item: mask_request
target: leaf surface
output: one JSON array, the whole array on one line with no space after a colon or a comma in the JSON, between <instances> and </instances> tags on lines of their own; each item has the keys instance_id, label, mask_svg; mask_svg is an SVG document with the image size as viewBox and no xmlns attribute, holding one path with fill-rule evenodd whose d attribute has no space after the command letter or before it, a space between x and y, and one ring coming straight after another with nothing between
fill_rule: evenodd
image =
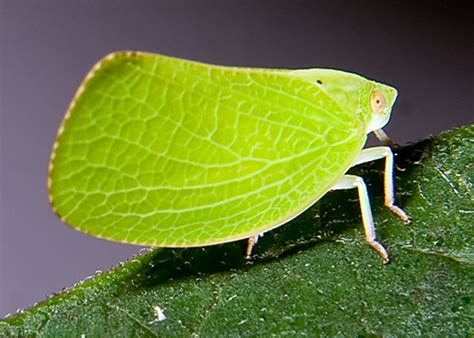
<instances>
[{"instance_id":1,"label":"leaf surface","mask_svg":"<svg viewBox=\"0 0 474 338\"><path fill-rule=\"evenodd\" d=\"M355 190L330 192L317 204L292 222L265 235L257 244L252 262L244 261L245 242L239 242L205 248L178 250L154 250L138 256L106 273L93 277L54 297L0 322L0 334L16 336L137 336L217 336L322 335L467 336L471 335L474 310L472 299L474 274L472 241L473 237L474 126L468 126L398 149L396 177L397 202L412 216L412 224L405 225L382 206L382 161L354 168L351 172L365 177L371 195L378 237L391 253L392 263L384 266L378 255L364 241ZM156 320L157 305L167 318L162 321Z\"/></svg>"}]
</instances>

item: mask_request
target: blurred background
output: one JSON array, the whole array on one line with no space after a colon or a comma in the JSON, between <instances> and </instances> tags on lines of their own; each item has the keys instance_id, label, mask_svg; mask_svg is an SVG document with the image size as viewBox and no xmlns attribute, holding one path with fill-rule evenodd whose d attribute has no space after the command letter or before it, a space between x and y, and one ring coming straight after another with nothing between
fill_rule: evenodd
<instances>
[{"instance_id":1,"label":"blurred background","mask_svg":"<svg viewBox=\"0 0 474 338\"><path fill-rule=\"evenodd\" d=\"M49 154L60 122L74 92L91 66L103 56L115 50L142 50L222 65L292 68L324 67L347 70L396 86L399 91L399 98L386 131L396 142L403 144L473 121L474 31L471 6L468 1L264 1L251 0L211 1L127 1L48 1L0 0L0 194L0 318L11 312L29 306L99 270L104 270L140 251L139 247L100 240L72 230L55 217L48 204L46 182Z\"/></svg>"}]
</instances>

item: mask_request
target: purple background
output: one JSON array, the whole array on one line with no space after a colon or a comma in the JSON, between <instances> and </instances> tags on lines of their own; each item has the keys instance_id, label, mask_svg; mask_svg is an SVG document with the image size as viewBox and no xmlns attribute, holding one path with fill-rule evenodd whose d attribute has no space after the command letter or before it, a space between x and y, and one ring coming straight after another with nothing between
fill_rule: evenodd
<instances>
[{"instance_id":1,"label":"purple background","mask_svg":"<svg viewBox=\"0 0 474 338\"><path fill-rule=\"evenodd\" d=\"M101 269L106 269L140 251L138 247L104 241L76 232L60 222L49 209L46 188L46 178L50 150L59 124L75 90L91 66L103 56L112 51L128 49L150 51L217 64L269 67L332 67L359 73L398 87L400 96L387 131L399 144L473 121L473 37L472 10L467 3L452 1L446 3L409 1L393 3L378 1L262 1L250 0L228 1L0 1L0 86L1 140L0 177L1 181L0 238L0 318L20 307L26 307Z\"/></svg>"}]
</instances>

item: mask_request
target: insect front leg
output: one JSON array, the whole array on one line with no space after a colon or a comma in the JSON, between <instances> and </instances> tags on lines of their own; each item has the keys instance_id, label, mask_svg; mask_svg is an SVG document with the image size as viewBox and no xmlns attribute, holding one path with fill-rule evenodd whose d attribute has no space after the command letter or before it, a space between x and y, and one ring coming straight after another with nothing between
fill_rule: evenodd
<instances>
[{"instance_id":1,"label":"insect front leg","mask_svg":"<svg viewBox=\"0 0 474 338\"><path fill-rule=\"evenodd\" d=\"M353 166L363 163L368 162L379 159L385 158L384 181L384 204L394 213L402 219L405 224L409 223L410 219L408 215L400 208L394 204L394 194L393 171L394 164L393 155L391 148L383 146L363 149L353 164Z\"/></svg>"},{"instance_id":2,"label":"insect front leg","mask_svg":"<svg viewBox=\"0 0 474 338\"><path fill-rule=\"evenodd\" d=\"M376 240L374 223L369 199L367 191L366 185L361 177L352 175L344 175L332 188L332 190L341 190L357 188L358 190L359 200L363 224L366 240L380 255L383 259L385 264L389 262L389 256L385 248Z\"/></svg>"},{"instance_id":3,"label":"insect front leg","mask_svg":"<svg viewBox=\"0 0 474 338\"><path fill-rule=\"evenodd\" d=\"M388 146L392 146L392 147L396 145L383 130L384 129L378 129L373 131L374 135L378 138L376 139L380 140L384 145Z\"/></svg>"}]
</instances>

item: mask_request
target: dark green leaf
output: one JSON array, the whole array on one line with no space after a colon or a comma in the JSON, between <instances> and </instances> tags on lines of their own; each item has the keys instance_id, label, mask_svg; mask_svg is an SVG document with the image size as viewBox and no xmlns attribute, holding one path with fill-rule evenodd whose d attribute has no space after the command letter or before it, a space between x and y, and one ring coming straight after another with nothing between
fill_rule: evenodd
<instances>
[{"instance_id":1,"label":"dark green leaf","mask_svg":"<svg viewBox=\"0 0 474 338\"><path fill-rule=\"evenodd\" d=\"M0 334L16 336L124 336L231 336L242 335L265 336L335 335L364 336L378 335L411 336L472 336L474 308L472 301L474 275L473 252L473 237L474 126L468 126L402 148L398 151L396 176L397 202L412 216L412 224L406 225L383 207L382 161L351 170L366 179L373 202L378 237L391 253L392 263L384 266L379 256L365 243L355 190L331 192L312 208L289 224L266 234L257 245L251 263L244 260L245 243L241 242L207 248L180 250L155 250L139 256L112 270L88 280L38 305L0 322ZM167 320L157 321L154 309L157 305L163 310Z\"/></svg>"}]
</instances>

